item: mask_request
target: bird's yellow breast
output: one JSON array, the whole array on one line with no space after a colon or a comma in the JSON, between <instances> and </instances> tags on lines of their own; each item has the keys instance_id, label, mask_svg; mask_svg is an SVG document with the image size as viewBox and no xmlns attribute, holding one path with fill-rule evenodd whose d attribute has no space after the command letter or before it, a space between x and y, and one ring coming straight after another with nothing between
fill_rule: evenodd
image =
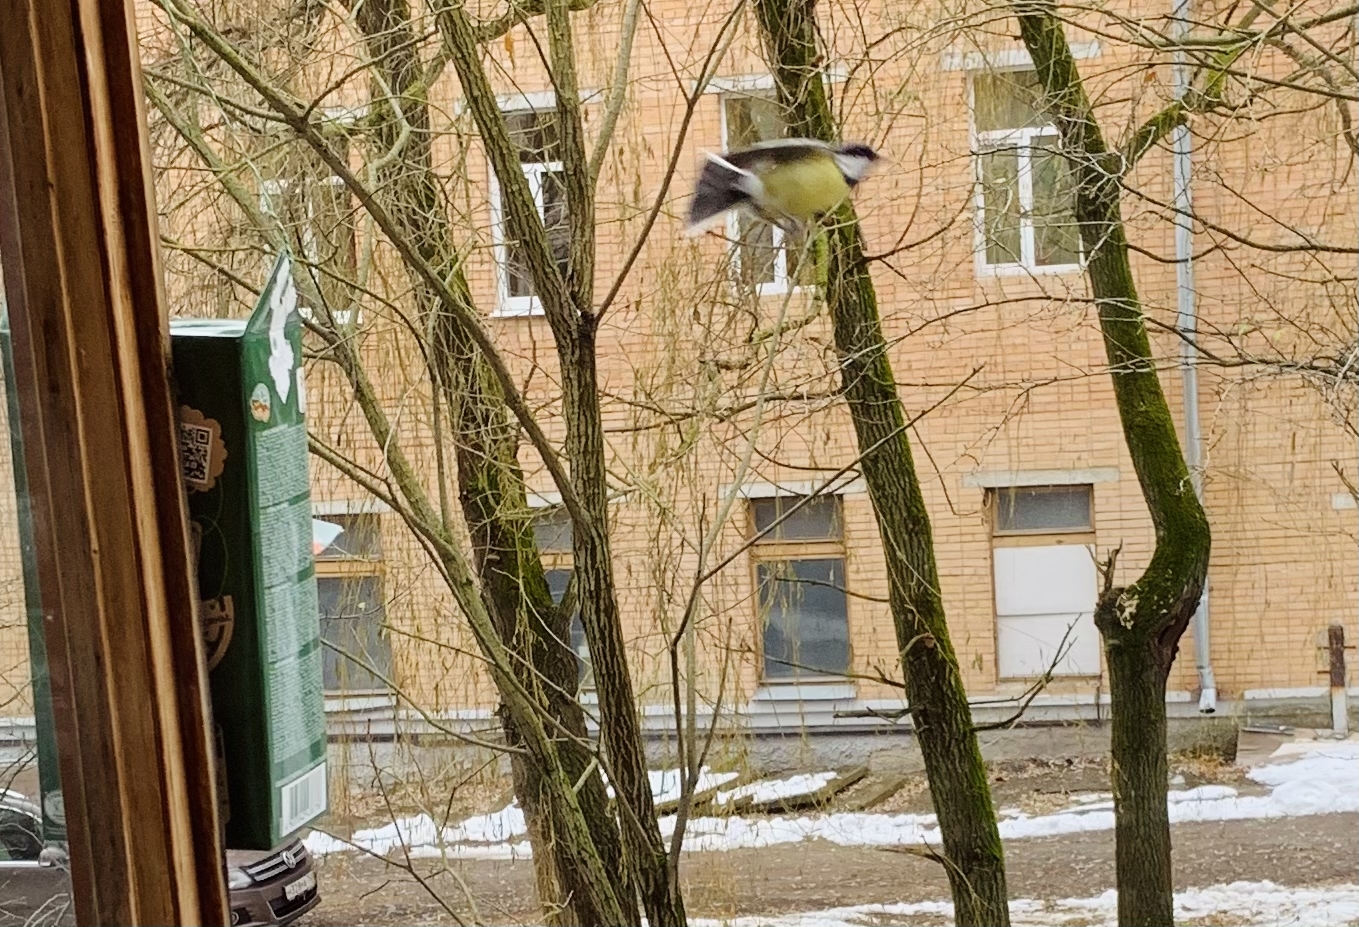
<instances>
[{"instance_id":1,"label":"bird's yellow breast","mask_svg":"<svg viewBox=\"0 0 1359 927\"><path fill-rule=\"evenodd\" d=\"M835 209L849 194L850 188L838 166L832 158L813 158L778 166L768 171L761 177L767 203L789 216L804 220Z\"/></svg>"}]
</instances>

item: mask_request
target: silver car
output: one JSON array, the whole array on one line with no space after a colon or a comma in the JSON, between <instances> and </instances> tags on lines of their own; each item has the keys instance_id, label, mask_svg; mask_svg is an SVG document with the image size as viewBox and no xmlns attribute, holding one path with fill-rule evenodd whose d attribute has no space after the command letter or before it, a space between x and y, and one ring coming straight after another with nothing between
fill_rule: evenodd
<instances>
[{"instance_id":1,"label":"silver car","mask_svg":"<svg viewBox=\"0 0 1359 927\"><path fill-rule=\"evenodd\" d=\"M73 925L75 921L65 847L43 845L40 808L20 793L0 789L0 927L27 924ZM316 875L310 855L298 839L270 852L227 850L225 860L232 924L241 927L260 927L289 924L319 904Z\"/></svg>"}]
</instances>

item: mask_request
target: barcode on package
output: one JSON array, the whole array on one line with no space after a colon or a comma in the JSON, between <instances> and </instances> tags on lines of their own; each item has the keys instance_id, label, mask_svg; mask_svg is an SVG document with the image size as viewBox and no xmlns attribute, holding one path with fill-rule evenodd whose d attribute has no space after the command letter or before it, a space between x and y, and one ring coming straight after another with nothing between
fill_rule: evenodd
<instances>
[{"instance_id":1,"label":"barcode on package","mask_svg":"<svg viewBox=\"0 0 1359 927\"><path fill-rule=\"evenodd\" d=\"M190 423L179 423L182 473L184 480L195 487L206 487L209 481L208 477L212 434L212 428Z\"/></svg>"},{"instance_id":2,"label":"barcode on package","mask_svg":"<svg viewBox=\"0 0 1359 927\"><path fill-rule=\"evenodd\" d=\"M286 835L300 828L326 810L327 794L327 765L323 763L283 786L281 790L281 806L279 820L279 835Z\"/></svg>"}]
</instances>

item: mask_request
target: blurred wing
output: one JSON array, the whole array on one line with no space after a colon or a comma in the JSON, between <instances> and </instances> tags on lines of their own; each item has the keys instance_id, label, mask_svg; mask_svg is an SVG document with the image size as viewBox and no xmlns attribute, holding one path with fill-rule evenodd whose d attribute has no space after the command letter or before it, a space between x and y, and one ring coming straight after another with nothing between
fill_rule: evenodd
<instances>
[{"instance_id":1,"label":"blurred wing","mask_svg":"<svg viewBox=\"0 0 1359 927\"><path fill-rule=\"evenodd\" d=\"M724 158L709 154L696 184L686 223L686 234L691 236L699 234L711 227L726 212L747 202L760 191L760 182L754 174Z\"/></svg>"},{"instance_id":2,"label":"blurred wing","mask_svg":"<svg viewBox=\"0 0 1359 927\"><path fill-rule=\"evenodd\" d=\"M738 151L729 153L724 157L735 167L758 175L771 168L793 164L811 159L832 157L836 149L826 143L812 139L795 138L765 141Z\"/></svg>"}]
</instances>

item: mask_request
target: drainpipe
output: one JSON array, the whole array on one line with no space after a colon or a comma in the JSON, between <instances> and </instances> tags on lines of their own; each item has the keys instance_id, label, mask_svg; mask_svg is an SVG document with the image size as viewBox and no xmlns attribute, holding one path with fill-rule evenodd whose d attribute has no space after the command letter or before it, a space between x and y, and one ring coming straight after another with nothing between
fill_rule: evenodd
<instances>
[{"instance_id":1,"label":"drainpipe","mask_svg":"<svg viewBox=\"0 0 1359 927\"><path fill-rule=\"evenodd\" d=\"M1185 456L1195 493L1203 501L1202 450L1197 369L1198 353L1195 342L1197 335L1197 311L1192 259L1193 247L1191 184L1191 136L1187 125L1180 125L1172 133L1178 319L1177 323L1181 336L1181 361L1185 430ZM1216 712L1217 691L1211 661L1208 588L1206 583L1192 622L1197 672L1200 686L1199 712L1205 714ZM1189 87L1190 71L1186 53L1178 48L1173 54L1173 91L1176 99L1182 99ZM1179 40L1189 32L1189 0L1172 0L1172 37Z\"/></svg>"}]
</instances>

